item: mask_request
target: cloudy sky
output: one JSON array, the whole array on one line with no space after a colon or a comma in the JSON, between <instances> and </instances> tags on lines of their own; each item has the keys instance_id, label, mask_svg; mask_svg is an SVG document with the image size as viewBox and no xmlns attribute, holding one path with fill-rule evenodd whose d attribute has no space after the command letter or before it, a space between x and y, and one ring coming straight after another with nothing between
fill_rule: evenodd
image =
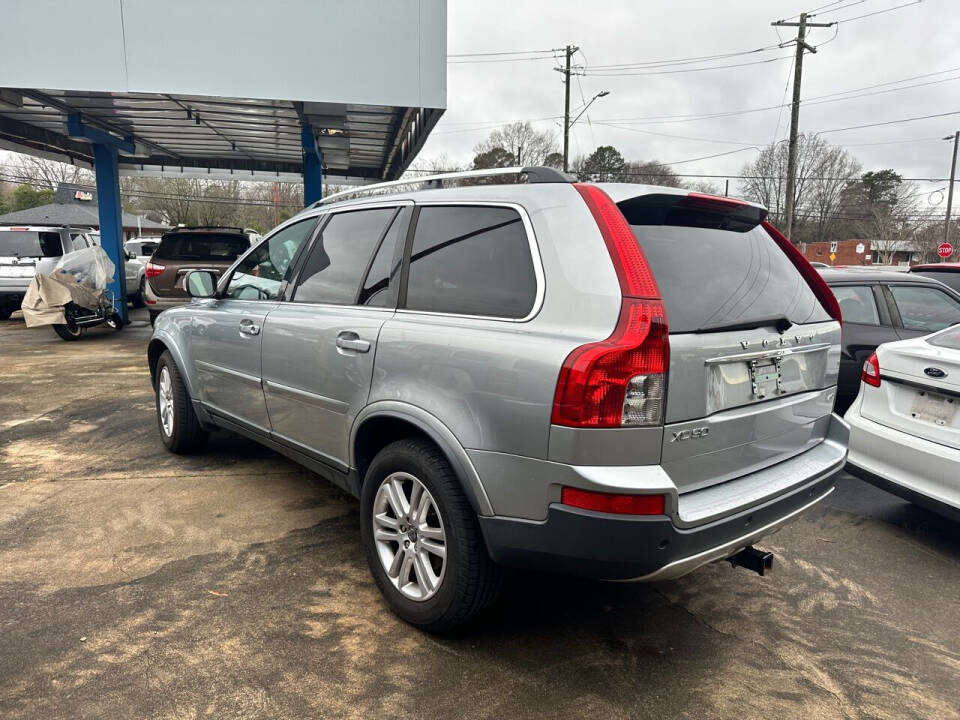
<instances>
[{"instance_id":1,"label":"cloudy sky","mask_svg":"<svg viewBox=\"0 0 960 720\"><path fill-rule=\"evenodd\" d=\"M776 108L789 100L787 82L792 76L792 48L778 49L777 44L795 37L795 29L770 27L771 22L828 4L829 0L591 0L483 0L450 0L448 4L448 109L423 151L422 160L445 155L452 161L469 163L474 145L485 138L491 128L508 121L528 120L561 136L563 85L550 50L572 44L582 48L574 60L584 74L572 83L572 107L606 89L611 95L597 100L572 131L571 155L589 152L598 145L613 144L629 159L665 161L683 173L734 174L757 153L753 148L787 137L790 107ZM820 50L805 56L801 97L812 102L801 109L801 131L822 131L951 112L949 116L823 134L828 141L846 146L867 169L893 167L906 177L945 178L949 173L951 145L939 139L960 127L960 0L928 0L868 17L857 17L907 3L913 0L842 0L820 10L814 22L843 21L831 28L813 30L807 39ZM469 53L549 51L519 55L462 56ZM726 56L684 64L657 64L706 56ZM740 114L703 119L682 117L731 112ZM946 185L942 182L921 185L931 191ZM774 46L752 54L733 54Z\"/></svg>"}]
</instances>

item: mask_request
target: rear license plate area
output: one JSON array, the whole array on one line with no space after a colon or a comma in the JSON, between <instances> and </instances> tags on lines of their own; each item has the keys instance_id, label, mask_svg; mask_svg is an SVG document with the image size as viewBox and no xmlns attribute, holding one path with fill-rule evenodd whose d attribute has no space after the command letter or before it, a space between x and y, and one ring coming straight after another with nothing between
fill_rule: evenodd
<instances>
[{"instance_id":1,"label":"rear license plate area","mask_svg":"<svg viewBox=\"0 0 960 720\"><path fill-rule=\"evenodd\" d=\"M918 391L912 405L911 416L919 420L931 423L940 426L947 426L951 424L956 414L958 401L953 398L927 391Z\"/></svg>"},{"instance_id":2,"label":"rear license plate area","mask_svg":"<svg viewBox=\"0 0 960 720\"><path fill-rule=\"evenodd\" d=\"M755 360L748 363L753 395L759 399L778 394L781 386L781 371L779 361L775 359L766 359L762 360Z\"/></svg>"}]
</instances>

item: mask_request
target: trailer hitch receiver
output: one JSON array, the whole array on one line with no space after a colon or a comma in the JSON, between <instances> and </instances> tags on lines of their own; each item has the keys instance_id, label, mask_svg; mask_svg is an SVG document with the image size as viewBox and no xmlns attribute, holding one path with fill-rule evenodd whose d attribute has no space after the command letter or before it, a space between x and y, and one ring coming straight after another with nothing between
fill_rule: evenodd
<instances>
[{"instance_id":1,"label":"trailer hitch receiver","mask_svg":"<svg viewBox=\"0 0 960 720\"><path fill-rule=\"evenodd\" d=\"M772 570L773 560L773 553L766 551L760 550L752 546L748 546L727 559L733 567L739 566L757 573L763 576Z\"/></svg>"}]
</instances>

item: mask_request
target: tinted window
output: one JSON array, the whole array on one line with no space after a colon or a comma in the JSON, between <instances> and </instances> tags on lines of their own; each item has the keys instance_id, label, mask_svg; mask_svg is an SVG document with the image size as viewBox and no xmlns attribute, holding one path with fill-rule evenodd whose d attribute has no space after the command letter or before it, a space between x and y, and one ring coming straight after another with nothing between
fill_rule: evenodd
<instances>
[{"instance_id":1,"label":"tinted window","mask_svg":"<svg viewBox=\"0 0 960 720\"><path fill-rule=\"evenodd\" d=\"M398 277L401 265L400 260L396 253L397 245L405 239L409 210L405 210L396 215L371 264L358 300L358 304L379 307L394 307L396 302Z\"/></svg>"},{"instance_id":2,"label":"tinted window","mask_svg":"<svg viewBox=\"0 0 960 720\"><path fill-rule=\"evenodd\" d=\"M249 242L244 236L229 234L205 233L177 233L164 236L154 254L157 259L181 260L220 261L231 262L250 248Z\"/></svg>"},{"instance_id":3,"label":"tinted window","mask_svg":"<svg viewBox=\"0 0 960 720\"><path fill-rule=\"evenodd\" d=\"M745 323L785 316L796 325L831 320L807 283L775 242L759 224L759 217L692 207L681 207L676 196L646 196L619 204L650 264L664 302L670 332L682 333L735 323Z\"/></svg>"},{"instance_id":4,"label":"tinted window","mask_svg":"<svg viewBox=\"0 0 960 720\"><path fill-rule=\"evenodd\" d=\"M0 236L0 256L39 257L58 257L64 254L59 234L54 232L8 231L1 231Z\"/></svg>"},{"instance_id":5,"label":"tinted window","mask_svg":"<svg viewBox=\"0 0 960 720\"><path fill-rule=\"evenodd\" d=\"M364 272L371 257L389 222L396 212L396 208L379 208L368 210L339 213L332 216L315 242L304 265L294 297L295 302L354 304Z\"/></svg>"},{"instance_id":6,"label":"tinted window","mask_svg":"<svg viewBox=\"0 0 960 720\"><path fill-rule=\"evenodd\" d=\"M832 288L840 306L843 322L847 322L874 325L880 325L878 310L872 290L869 286L838 286Z\"/></svg>"},{"instance_id":7,"label":"tinted window","mask_svg":"<svg viewBox=\"0 0 960 720\"><path fill-rule=\"evenodd\" d=\"M960 293L960 272L951 271L923 270L914 273L918 275L935 279L945 284Z\"/></svg>"},{"instance_id":8,"label":"tinted window","mask_svg":"<svg viewBox=\"0 0 960 720\"><path fill-rule=\"evenodd\" d=\"M890 285L890 289L898 307L904 328L929 332L940 330L960 322L960 304L944 292L935 288Z\"/></svg>"},{"instance_id":9,"label":"tinted window","mask_svg":"<svg viewBox=\"0 0 960 720\"><path fill-rule=\"evenodd\" d=\"M411 254L406 306L411 309L459 314L512 318L524 318L533 307L536 294L536 279L527 236L520 214L511 208L451 206L447 207L423 207L420 212Z\"/></svg>"},{"instance_id":10,"label":"tinted window","mask_svg":"<svg viewBox=\"0 0 960 720\"><path fill-rule=\"evenodd\" d=\"M269 239L263 242L239 264L231 277L225 295L232 298L248 300L269 300L277 298L286 273L298 250L308 238L316 224L316 218L310 218L288 226L272 235Z\"/></svg>"}]
</instances>

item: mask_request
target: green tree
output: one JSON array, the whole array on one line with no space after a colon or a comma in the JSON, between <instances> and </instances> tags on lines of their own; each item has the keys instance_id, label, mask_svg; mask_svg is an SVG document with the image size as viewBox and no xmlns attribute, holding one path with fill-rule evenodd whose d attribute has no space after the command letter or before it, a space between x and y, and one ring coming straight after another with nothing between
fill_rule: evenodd
<instances>
[{"instance_id":1,"label":"green tree","mask_svg":"<svg viewBox=\"0 0 960 720\"><path fill-rule=\"evenodd\" d=\"M582 162L577 171L580 180L592 180L598 182L606 182L620 178L626 163L621 153L611 145L600 146Z\"/></svg>"},{"instance_id":2,"label":"green tree","mask_svg":"<svg viewBox=\"0 0 960 720\"><path fill-rule=\"evenodd\" d=\"M477 153L474 158L472 164L472 169L484 169L504 167L510 167L516 164L516 159L514 155L502 147L496 146Z\"/></svg>"},{"instance_id":3,"label":"green tree","mask_svg":"<svg viewBox=\"0 0 960 720\"><path fill-rule=\"evenodd\" d=\"M13 204L11 210L16 211L28 209L51 203L53 202L55 193L50 189L38 189L26 184L17 187L12 194Z\"/></svg>"},{"instance_id":4,"label":"green tree","mask_svg":"<svg viewBox=\"0 0 960 720\"><path fill-rule=\"evenodd\" d=\"M563 155L559 152L552 152L544 157L543 164L544 166L562 170L563 166Z\"/></svg>"}]
</instances>

